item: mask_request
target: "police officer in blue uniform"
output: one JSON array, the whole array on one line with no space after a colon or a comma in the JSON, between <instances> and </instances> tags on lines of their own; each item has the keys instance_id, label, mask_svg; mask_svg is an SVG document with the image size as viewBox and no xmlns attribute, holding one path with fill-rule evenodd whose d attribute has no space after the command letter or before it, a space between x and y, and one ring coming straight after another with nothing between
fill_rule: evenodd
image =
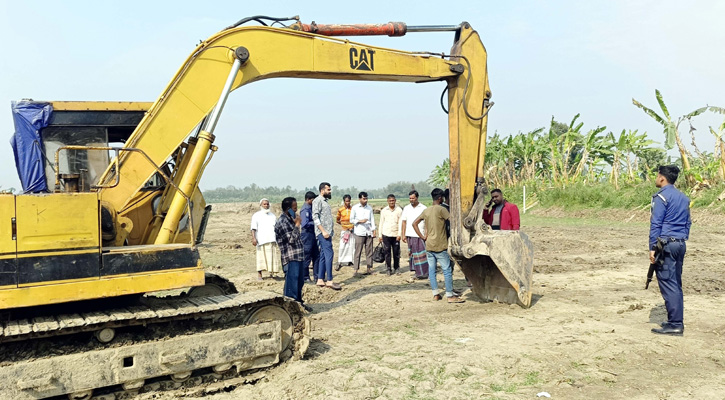
<instances>
[{"instance_id":1,"label":"police officer in blue uniform","mask_svg":"<svg viewBox=\"0 0 725 400\"><path fill-rule=\"evenodd\" d=\"M676 165L659 166L655 184L660 190L652 197L652 207L651 222L649 238L650 262L655 264L655 250L658 238L665 242L661 256L663 260L662 266L655 269L659 288L664 300L668 316L667 322L662 323L660 328L651 329L653 333L660 334L682 336L684 332L683 315L683 297L681 276L686 248L686 241L689 237L691 222L689 206L691 201L687 196L673 186L678 177L680 170Z\"/></svg>"}]
</instances>

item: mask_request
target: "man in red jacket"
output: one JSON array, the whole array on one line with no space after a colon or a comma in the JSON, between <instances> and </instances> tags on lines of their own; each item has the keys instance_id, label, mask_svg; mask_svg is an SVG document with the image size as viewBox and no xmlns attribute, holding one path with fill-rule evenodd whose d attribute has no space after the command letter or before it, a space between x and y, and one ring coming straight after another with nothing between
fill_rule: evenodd
<instances>
[{"instance_id":1,"label":"man in red jacket","mask_svg":"<svg viewBox=\"0 0 725 400\"><path fill-rule=\"evenodd\" d=\"M503 198L502 193L500 189L494 189L491 193L492 196L490 201L486 204L486 208L483 213L484 222L491 226L493 230L520 230L520 217L518 207L514 204L507 201ZM494 205L493 209L489 209L493 203Z\"/></svg>"}]
</instances>

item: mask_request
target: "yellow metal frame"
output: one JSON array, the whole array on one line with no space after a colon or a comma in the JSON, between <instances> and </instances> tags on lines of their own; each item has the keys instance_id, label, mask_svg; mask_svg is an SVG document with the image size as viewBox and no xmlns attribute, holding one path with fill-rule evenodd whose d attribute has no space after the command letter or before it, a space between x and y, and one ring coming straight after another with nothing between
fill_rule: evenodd
<instances>
[{"instance_id":1,"label":"yellow metal frame","mask_svg":"<svg viewBox=\"0 0 725 400\"><path fill-rule=\"evenodd\" d=\"M100 238L98 204L97 193L59 193L55 194L20 195L15 198L15 210L17 225L17 250L21 258L25 252L61 251L66 249L71 250L92 247L100 248Z\"/></svg>"},{"instance_id":2,"label":"yellow metal frame","mask_svg":"<svg viewBox=\"0 0 725 400\"><path fill-rule=\"evenodd\" d=\"M0 290L0 309L6 309L51 304L143 293L204 285L205 279L203 267L199 266L190 268L167 270L151 273L128 274L81 280L46 282L41 286L23 287L17 288L10 286L4 290Z\"/></svg>"}]
</instances>

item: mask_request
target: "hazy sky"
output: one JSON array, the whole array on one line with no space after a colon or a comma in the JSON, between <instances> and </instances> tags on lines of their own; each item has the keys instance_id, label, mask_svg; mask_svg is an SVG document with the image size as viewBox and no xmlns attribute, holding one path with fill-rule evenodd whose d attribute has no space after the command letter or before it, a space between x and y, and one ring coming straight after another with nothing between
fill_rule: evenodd
<instances>
[{"instance_id":1,"label":"hazy sky","mask_svg":"<svg viewBox=\"0 0 725 400\"><path fill-rule=\"evenodd\" d=\"M253 15L300 16L305 23L380 23L399 20L410 25L471 23L481 36L489 56L489 77L495 103L489 118L489 132L512 133L547 126L552 115L566 123L578 112L587 129L603 124L616 133L625 128L649 132L654 140L662 139L661 127L630 103L633 97L655 109L654 89L660 89L672 114L681 115L706 104L725 106L725 23L725 1L521 1L515 2L459 1L455 2L423 1L312 2L186 1L162 2L142 1L43 1L25 2L0 0L0 36L4 40L0 60L0 128L0 188L20 187L9 142L13 129L9 101L18 99L154 101L197 43L241 18ZM216 132L219 149L201 182L202 189L231 185L240 187L253 183L263 186L313 187L323 179L340 186L379 187L393 181L426 179L432 167L447 157L447 116L440 110L439 97L445 83L412 84L276 79L247 85L231 94ZM448 52L454 39L452 33L419 33L400 38L352 38L359 42L403 50ZM712 151L714 142L706 127L720 125L724 116L708 115L695 120L700 150ZM352 147L364 138L370 145Z\"/></svg>"}]
</instances>

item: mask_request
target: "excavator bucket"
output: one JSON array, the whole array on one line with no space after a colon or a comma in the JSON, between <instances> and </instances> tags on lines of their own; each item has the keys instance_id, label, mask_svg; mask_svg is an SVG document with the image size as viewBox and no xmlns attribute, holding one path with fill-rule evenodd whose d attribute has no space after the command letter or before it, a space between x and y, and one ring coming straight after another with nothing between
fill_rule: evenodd
<instances>
[{"instance_id":1,"label":"excavator bucket","mask_svg":"<svg viewBox=\"0 0 725 400\"><path fill-rule=\"evenodd\" d=\"M472 284L472 291L481 299L519 305L526 308L530 307L532 298L533 246L526 234L519 231L493 231L481 221L477 227L475 236L470 242L462 247L462 257L455 257L468 281Z\"/></svg>"}]
</instances>

